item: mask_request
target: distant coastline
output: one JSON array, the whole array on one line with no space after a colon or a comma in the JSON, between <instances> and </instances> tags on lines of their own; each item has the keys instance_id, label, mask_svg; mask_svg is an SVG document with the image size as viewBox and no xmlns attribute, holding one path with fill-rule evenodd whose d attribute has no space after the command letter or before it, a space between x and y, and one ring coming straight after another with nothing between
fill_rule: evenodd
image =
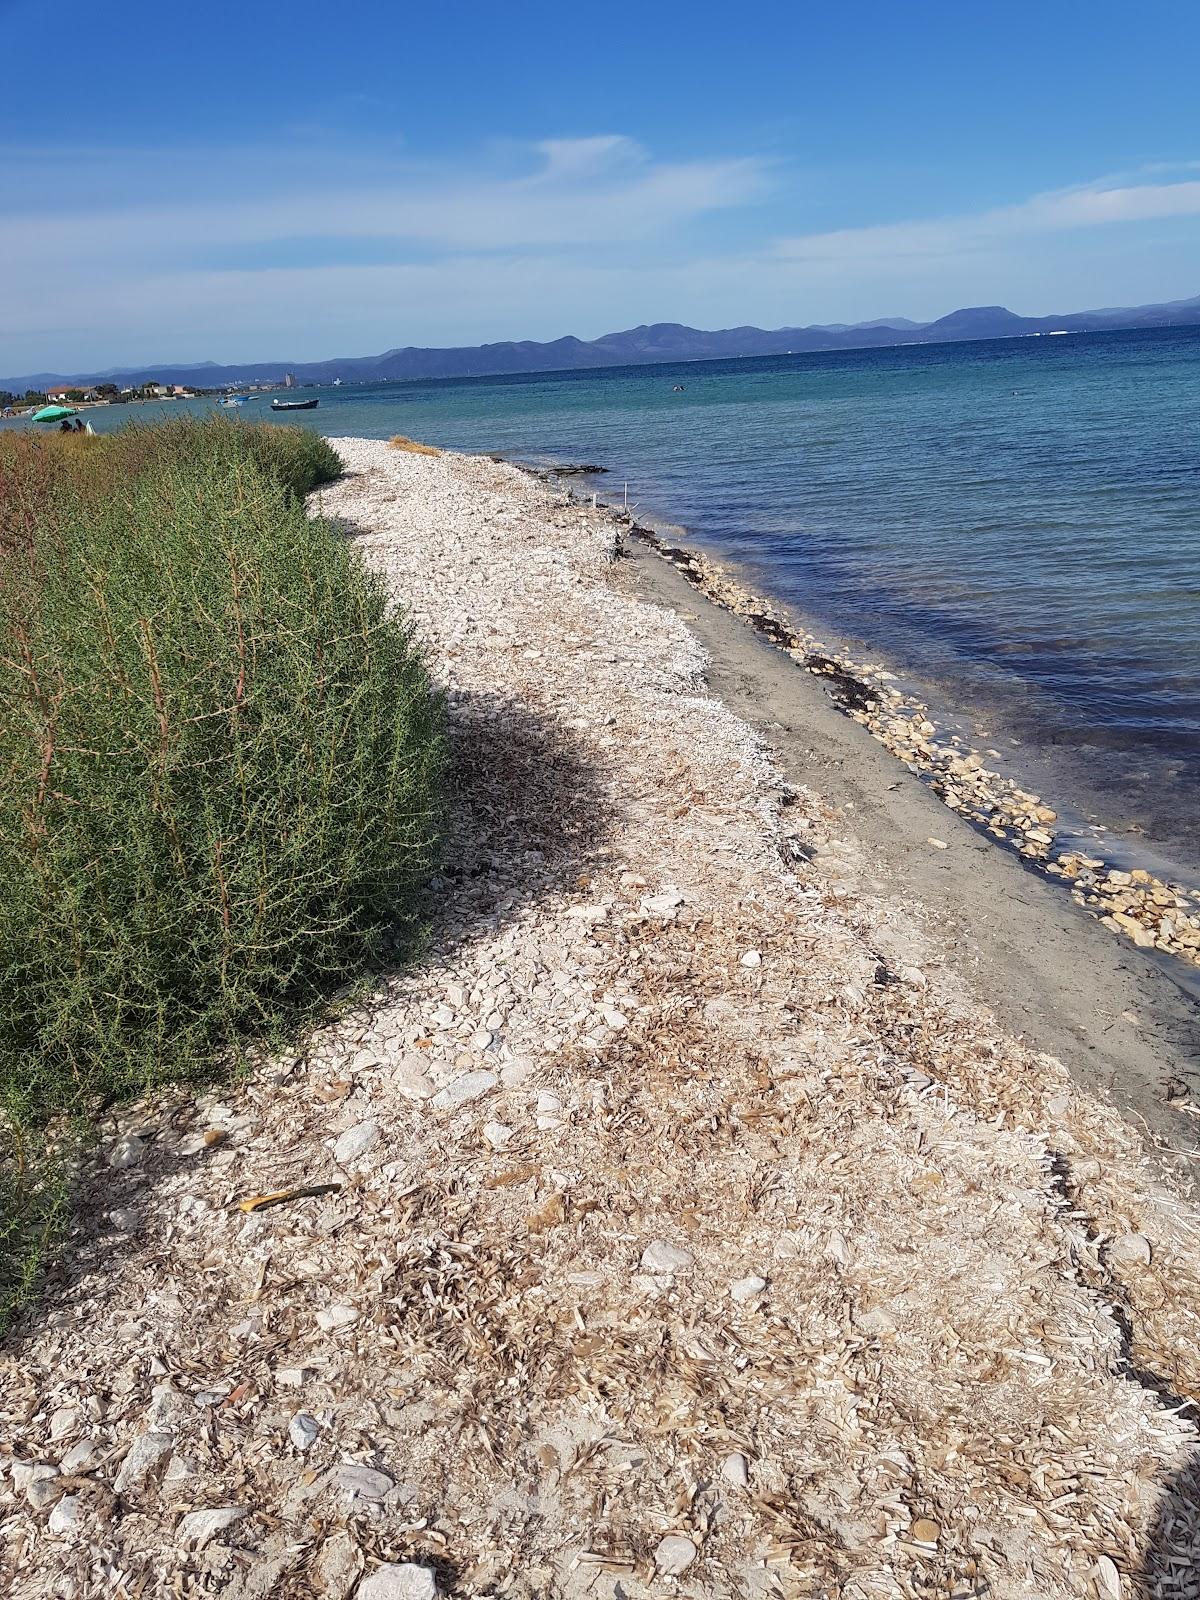
<instances>
[{"instance_id":1,"label":"distant coastline","mask_svg":"<svg viewBox=\"0 0 1200 1600\"><path fill-rule=\"evenodd\" d=\"M1200 296L1168 302L1025 317L1000 306L964 307L924 324L897 317L853 324L819 324L766 330L749 325L709 332L677 323L655 323L605 335L591 341L568 336L548 342L506 341L471 347L397 347L375 356L336 358L317 362L275 361L234 364L161 362L151 366L113 368L103 372L38 372L0 379L0 389L16 393L57 383L93 384L104 381L122 384L155 381L205 387L281 381L286 371L301 385L340 382L357 384L458 377L508 376L636 365L787 355L1067 333L1200 326Z\"/></svg>"}]
</instances>

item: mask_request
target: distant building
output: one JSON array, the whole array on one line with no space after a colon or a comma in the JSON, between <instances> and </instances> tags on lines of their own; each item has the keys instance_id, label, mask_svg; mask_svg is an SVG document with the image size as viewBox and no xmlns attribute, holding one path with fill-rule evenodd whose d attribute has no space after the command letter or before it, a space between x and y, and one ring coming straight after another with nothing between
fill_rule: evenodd
<instances>
[{"instance_id":1,"label":"distant building","mask_svg":"<svg viewBox=\"0 0 1200 1600\"><path fill-rule=\"evenodd\" d=\"M85 400L93 401L99 398L95 389L77 382L71 383L60 383L51 385L46 389L47 398L52 401L60 401L66 398L68 394L79 395Z\"/></svg>"},{"instance_id":2,"label":"distant building","mask_svg":"<svg viewBox=\"0 0 1200 1600\"><path fill-rule=\"evenodd\" d=\"M284 374L283 385L287 390L296 387L296 378L293 372L288 372Z\"/></svg>"}]
</instances>

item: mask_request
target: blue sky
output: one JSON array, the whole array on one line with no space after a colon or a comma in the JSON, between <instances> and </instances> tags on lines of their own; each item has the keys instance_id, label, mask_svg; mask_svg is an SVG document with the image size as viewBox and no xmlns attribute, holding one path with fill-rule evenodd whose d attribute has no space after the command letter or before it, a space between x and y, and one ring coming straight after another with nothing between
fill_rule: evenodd
<instances>
[{"instance_id":1,"label":"blue sky","mask_svg":"<svg viewBox=\"0 0 1200 1600\"><path fill-rule=\"evenodd\" d=\"M1028 314L1200 294L1200 27L1191 4L875 4L564 4L341 5L300 0L59 6L0 0L0 372L71 371L158 360L315 358L414 345L597 334L645 321L772 325L938 315L961 304L1001 302Z\"/></svg>"}]
</instances>

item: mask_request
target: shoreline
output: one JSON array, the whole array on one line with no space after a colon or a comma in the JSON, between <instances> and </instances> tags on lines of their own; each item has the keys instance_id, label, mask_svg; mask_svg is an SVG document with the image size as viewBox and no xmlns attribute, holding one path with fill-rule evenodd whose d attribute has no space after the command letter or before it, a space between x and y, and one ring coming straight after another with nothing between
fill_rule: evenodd
<instances>
[{"instance_id":1,"label":"shoreline","mask_svg":"<svg viewBox=\"0 0 1200 1600\"><path fill-rule=\"evenodd\" d=\"M642 524L597 493L597 501L624 522L631 538L640 540L676 569L706 601L743 619L766 643L789 656L799 668L825 680L831 701L928 785L945 805L1036 870L1063 882L1076 904L1120 938L1154 954L1171 980L1200 1002L1200 886L1172 862L1163 867L1159 853L1129 844L1113 850L1108 827L1065 816L1061 800L1057 808L994 765L1005 758L994 748L982 752L960 734L945 734L923 699L902 686L903 674L854 659L843 645L827 646L796 615L794 607L757 591L735 559L714 557L675 524L668 539L662 528ZM524 468L543 481L596 473L596 467Z\"/></svg>"},{"instance_id":2,"label":"shoreline","mask_svg":"<svg viewBox=\"0 0 1200 1600\"><path fill-rule=\"evenodd\" d=\"M452 773L447 846L427 952L242 1079L196 1095L182 1087L111 1112L87 1170L65 1260L0 1365L0 1571L16 1600L107 1594L115 1569L134 1590L173 1579L247 1600L287 1593L351 1597L384 1562L429 1567L443 1600L641 1600L842 1593L849 1600L928 1600L932 1594L1075 1600L1138 1592L1199 1554L1200 1211L1117 1112L1031 1037L1016 1037L976 989L993 954L955 945L932 887L972 883L956 842L922 857L929 880L898 887L936 800L911 774L873 796L851 746L896 776L894 760L831 706L821 687L647 551L622 560L622 525L503 464L337 438L347 474L312 497L404 609L447 704ZM773 673L808 697L794 712L770 701L757 734L737 697L761 714ZM954 827L1050 901L1050 889L954 820ZM672 582L687 618L638 588ZM986 898L952 914L987 920ZM724 632L758 659L727 656Z\"/></svg>"}]
</instances>

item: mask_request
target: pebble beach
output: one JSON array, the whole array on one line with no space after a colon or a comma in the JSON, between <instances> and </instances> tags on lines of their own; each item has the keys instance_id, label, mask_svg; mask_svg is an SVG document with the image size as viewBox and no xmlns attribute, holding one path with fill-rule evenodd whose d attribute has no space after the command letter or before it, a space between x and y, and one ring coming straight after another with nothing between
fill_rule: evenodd
<instances>
[{"instance_id":1,"label":"pebble beach","mask_svg":"<svg viewBox=\"0 0 1200 1600\"><path fill-rule=\"evenodd\" d=\"M68 1596L440 1597L923 1600L1183 1600L1200 1595L1200 1213L1180 1169L1151 1160L1140 1132L1056 1058L1002 1028L963 972L948 970L911 905L879 892L854 819L814 787L789 780L760 738L707 688L705 654L683 619L637 594L622 556L628 522L503 462L337 438L347 476L312 498L391 588L447 697L454 777L449 839L426 960L356 995L317 1033L217 1092L164 1094L108 1117L61 1270L0 1358L0 1589L18 1600ZM1054 850L1053 809L954 747L890 684L794 634L774 640L810 671L871 691L845 709L984 829L997 831L1135 943L1194 963L1200 942L1196 900L1183 888ZM698 601L759 613L712 564L690 575Z\"/></svg>"}]
</instances>

